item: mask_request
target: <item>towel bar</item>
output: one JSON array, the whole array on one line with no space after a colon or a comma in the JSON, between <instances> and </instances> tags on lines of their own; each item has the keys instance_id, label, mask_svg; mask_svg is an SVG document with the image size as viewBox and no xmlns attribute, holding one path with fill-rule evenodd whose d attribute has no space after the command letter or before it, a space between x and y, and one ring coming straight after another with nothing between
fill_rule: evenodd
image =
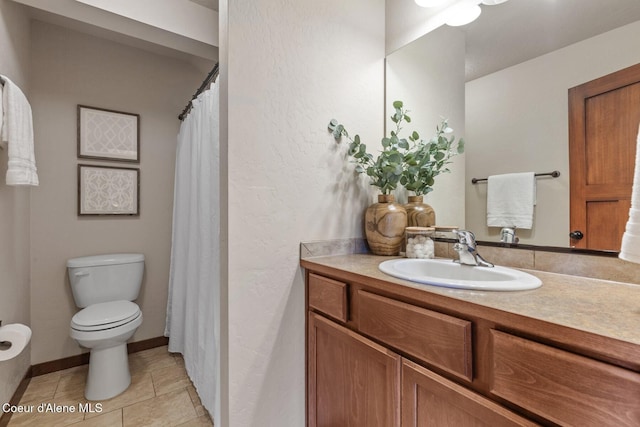
<instances>
[{"instance_id":1,"label":"towel bar","mask_svg":"<svg viewBox=\"0 0 640 427\"><path fill-rule=\"evenodd\" d=\"M546 176L550 176L554 178L556 178L560 176L560 172L556 170L556 171L545 173L538 173L534 174L535 177ZM473 183L471 184L475 184L479 182L486 181L489 179L487 178L472 178L471 182Z\"/></svg>"}]
</instances>

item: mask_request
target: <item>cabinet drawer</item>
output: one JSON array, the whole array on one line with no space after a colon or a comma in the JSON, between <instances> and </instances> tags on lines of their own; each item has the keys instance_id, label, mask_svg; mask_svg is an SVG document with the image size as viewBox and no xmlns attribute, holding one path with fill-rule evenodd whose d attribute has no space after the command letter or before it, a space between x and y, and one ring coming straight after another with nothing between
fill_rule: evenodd
<instances>
[{"instance_id":1,"label":"cabinet drawer","mask_svg":"<svg viewBox=\"0 0 640 427\"><path fill-rule=\"evenodd\" d=\"M342 322L347 322L348 318L347 288L347 284L327 278L311 273L309 276L308 295L309 307L314 309Z\"/></svg>"},{"instance_id":2,"label":"cabinet drawer","mask_svg":"<svg viewBox=\"0 0 640 427\"><path fill-rule=\"evenodd\" d=\"M491 330L493 362L491 380L491 392L560 425L591 426L640 426L640 374L618 367L498 331Z\"/></svg>"},{"instance_id":3,"label":"cabinet drawer","mask_svg":"<svg viewBox=\"0 0 640 427\"><path fill-rule=\"evenodd\" d=\"M380 296L364 291L358 291L358 318L360 331L423 361L433 365L466 380L472 381L472 365L471 322Z\"/></svg>"}]
</instances>

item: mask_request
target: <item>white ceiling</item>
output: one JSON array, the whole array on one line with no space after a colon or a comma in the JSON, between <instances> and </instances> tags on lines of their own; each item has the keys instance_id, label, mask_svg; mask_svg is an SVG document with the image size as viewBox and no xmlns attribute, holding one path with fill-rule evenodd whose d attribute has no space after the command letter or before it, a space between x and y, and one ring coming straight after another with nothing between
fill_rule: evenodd
<instances>
[{"instance_id":1,"label":"white ceiling","mask_svg":"<svg viewBox=\"0 0 640 427\"><path fill-rule=\"evenodd\" d=\"M459 29L466 33L466 67L468 81L558 49L621 26L640 20L640 0L511 0L498 6L482 6L482 13L478 20ZM401 45L424 34L422 22L441 11L443 7L433 10L418 7L413 0L386 0L387 38L395 43L393 31L410 33ZM47 5L77 5L81 3L71 0L56 0L55 4L47 0L13 0L30 6ZM218 0L189 0L186 4L191 2L213 10L218 10ZM194 50L199 49L195 57L206 57L205 69L213 58L201 53L206 46L192 42ZM61 12L50 10L54 13L38 13L37 19L52 20L51 16ZM454 3L460 0L448 0L443 6ZM182 48L178 49L184 52L185 40L180 40ZM176 36L167 31L165 36ZM214 47L214 56L218 52Z\"/></svg>"},{"instance_id":2,"label":"white ceiling","mask_svg":"<svg viewBox=\"0 0 640 427\"><path fill-rule=\"evenodd\" d=\"M218 0L188 0L195 3L213 10L218 11Z\"/></svg>"},{"instance_id":3,"label":"white ceiling","mask_svg":"<svg viewBox=\"0 0 640 427\"><path fill-rule=\"evenodd\" d=\"M483 10L481 16L477 20L462 28L466 35L466 67L467 81L522 62L633 22L640 20L640 0L511 0L498 6L482 6Z\"/></svg>"},{"instance_id":4,"label":"white ceiling","mask_svg":"<svg viewBox=\"0 0 640 427\"><path fill-rule=\"evenodd\" d=\"M478 19L470 24L458 28L466 34L466 64L467 80L472 80L479 77L522 62L630 23L640 20L640 0L511 0L500 5L494 6L481 5L482 13ZM387 32L387 51L390 52L433 29L423 23L442 12L443 8L460 0L448 0L441 8L427 9L417 6L413 0L386 0Z\"/></svg>"},{"instance_id":5,"label":"white ceiling","mask_svg":"<svg viewBox=\"0 0 640 427\"><path fill-rule=\"evenodd\" d=\"M218 12L204 8L192 1L182 0L138 0L134 2L124 0L12 0L30 7L30 14L33 19L48 22L78 31L165 55L183 59L208 72L217 58L218 52ZM217 5L217 0L197 0L204 3Z\"/></svg>"}]
</instances>

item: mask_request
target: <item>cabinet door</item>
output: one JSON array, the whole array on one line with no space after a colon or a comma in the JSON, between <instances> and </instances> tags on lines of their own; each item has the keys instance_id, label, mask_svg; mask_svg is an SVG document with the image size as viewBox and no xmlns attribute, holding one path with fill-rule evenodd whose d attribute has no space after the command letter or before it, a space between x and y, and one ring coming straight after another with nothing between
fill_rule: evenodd
<instances>
[{"instance_id":1,"label":"cabinet door","mask_svg":"<svg viewBox=\"0 0 640 427\"><path fill-rule=\"evenodd\" d=\"M452 382L408 360L402 360L402 427L489 427L536 426L536 424L463 387Z\"/></svg>"},{"instance_id":2,"label":"cabinet door","mask_svg":"<svg viewBox=\"0 0 640 427\"><path fill-rule=\"evenodd\" d=\"M310 312L309 317L308 354L308 423L310 427L399 427L400 367L400 356L344 327Z\"/></svg>"}]
</instances>

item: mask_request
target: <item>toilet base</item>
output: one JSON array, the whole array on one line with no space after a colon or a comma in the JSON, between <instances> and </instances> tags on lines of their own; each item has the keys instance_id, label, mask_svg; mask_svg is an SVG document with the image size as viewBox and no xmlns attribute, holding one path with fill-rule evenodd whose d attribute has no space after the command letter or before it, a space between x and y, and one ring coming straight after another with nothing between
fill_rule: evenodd
<instances>
[{"instance_id":1,"label":"toilet base","mask_svg":"<svg viewBox=\"0 0 640 427\"><path fill-rule=\"evenodd\" d=\"M131 383L126 342L122 344L106 348L93 348L90 352L89 370L85 390L85 396L87 400L93 401L110 399L125 391Z\"/></svg>"}]
</instances>

